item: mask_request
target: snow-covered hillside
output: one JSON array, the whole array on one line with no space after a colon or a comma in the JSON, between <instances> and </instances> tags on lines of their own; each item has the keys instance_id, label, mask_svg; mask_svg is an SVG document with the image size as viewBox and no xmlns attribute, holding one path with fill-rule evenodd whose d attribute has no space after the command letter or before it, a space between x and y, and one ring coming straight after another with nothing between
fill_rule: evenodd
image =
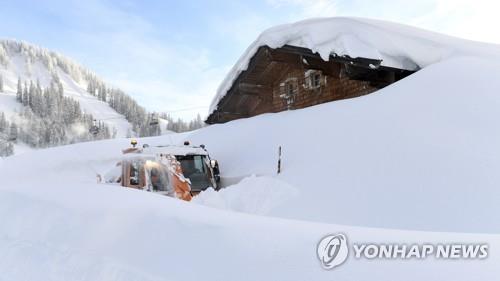
<instances>
[{"instance_id":1,"label":"snow-covered hillside","mask_svg":"<svg viewBox=\"0 0 500 281\"><path fill-rule=\"evenodd\" d=\"M500 52L500 46L475 44L469 53L457 52L422 67L418 72L373 94L352 99L333 102L299 110L264 115L207 127L194 132L138 140L151 145L180 144L186 139L195 144L205 144L212 157L219 160L223 181L236 183L217 193L210 191L202 193L191 203L119 186L96 183L96 174L112 169L121 156L120 150L128 145L128 139L119 139L84 143L26 153L0 160L0 279L13 280L441 280L496 280L500 274L500 226L497 222L500 198L500 134L497 122L500 118L500 60L483 52ZM430 243L488 243L489 258L478 260L456 259L357 260L351 255L345 264L331 271L323 270L316 255L316 245L325 234L345 233L350 241L417 244ZM281 175L276 174L279 145L283 150ZM452 44L458 49L473 43L453 38ZM401 27L407 37L413 37L421 31Z\"/></svg>"},{"instance_id":2,"label":"snow-covered hillside","mask_svg":"<svg viewBox=\"0 0 500 281\"><path fill-rule=\"evenodd\" d=\"M6 113L8 117L12 117L16 111L19 112L21 107L15 100L15 95L17 88L18 78L22 81L39 81L42 87L48 87L54 76L58 76L64 88L64 95L72 98L78 101L83 111L88 114L92 114L96 119L101 120L112 128L116 128L118 137L125 137L131 126L124 116L118 113L114 110L105 102L99 100L94 96L87 92L89 78L100 79L95 77L95 74L67 58L61 55L42 48L27 44L27 43L8 40L0 40L0 76L2 76L4 84L4 92L0 92L0 110Z\"/></svg>"}]
</instances>

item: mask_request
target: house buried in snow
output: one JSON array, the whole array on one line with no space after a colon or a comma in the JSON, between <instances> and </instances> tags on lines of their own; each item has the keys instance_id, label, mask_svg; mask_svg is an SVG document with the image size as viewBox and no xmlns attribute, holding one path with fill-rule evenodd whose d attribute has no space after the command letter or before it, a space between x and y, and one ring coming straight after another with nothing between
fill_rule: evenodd
<instances>
[{"instance_id":1,"label":"house buried in snow","mask_svg":"<svg viewBox=\"0 0 500 281\"><path fill-rule=\"evenodd\" d=\"M319 55L314 53L309 49L287 45L274 49L267 46L261 46L251 60L247 69L239 74L229 90L218 102L217 107L208 117L206 122L210 124L217 123L222 123L236 119L250 117L264 113L277 112L294 109L298 109L322 103L365 95L384 87L407 76L414 72L409 70L381 66L381 60L366 58L353 58L332 54L329 61L324 61Z\"/></svg>"},{"instance_id":2,"label":"house buried in snow","mask_svg":"<svg viewBox=\"0 0 500 281\"><path fill-rule=\"evenodd\" d=\"M384 57L379 56L367 57L361 56L353 57L343 49L341 55L337 54L334 47L326 56L305 47L287 41L273 48L266 44L266 40L272 42L276 41L269 40L269 31L265 31L247 51L226 78L212 104L206 123L210 124L227 122L236 119L250 117L264 113L277 112L287 110L298 109L322 103L366 95L397 81L415 72L419 68L414 63L398 64L394 67L392 61L387 65L383 64ZM277 31L274 37L288 37ZM312 35L305 32L306 37ZM367 54L373 54L371 49ZM336 36L335 31L331 37ZM296 25L289 29L297 28ZM334 21L339 19L329 19Z\"/></svg>"}]
</instances>

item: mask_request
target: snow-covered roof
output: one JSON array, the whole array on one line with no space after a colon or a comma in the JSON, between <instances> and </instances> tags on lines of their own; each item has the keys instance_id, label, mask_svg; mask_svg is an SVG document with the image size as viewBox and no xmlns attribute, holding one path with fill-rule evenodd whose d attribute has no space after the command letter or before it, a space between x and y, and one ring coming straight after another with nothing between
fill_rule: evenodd
<instances>
[{"instance_id":1,"label":"snow-covered roof","mask_svg":"<svg viewBox=\"0 0 500 281\"><path fill-rule=\"evenodd\" d=\"M376 20L353 18L335 17L337 18L319 18L306 20L294 23L277 26L264 31L246 50L227 75L219 87L209 109L209 114L216 110L219 102L226 94L241 72L247 69L250 60L263 45L274 49L288 45L310 49L314 53L318 53L324 61L328 61L332 55L381 60L381 65L396 68L408 70L416 70L454 55L480 54L500 56L497 48L493 48L489 45L452 37L404 25Z\"/></svg>"},{"instance_id":2,"label":"snow-covered roof","mask_svg":"<svg viewBox=\"0 0 500 281\"><path fill-rule=\"evenodd\" d=\"M200 147L180 145L168 145L166 146L160 146L148 147L141 150L142 155L143 154L150 155L155 155L164 154L180 156L193 155L208 155L208 152L204 149Z\"/></svg>"}]
</instances>

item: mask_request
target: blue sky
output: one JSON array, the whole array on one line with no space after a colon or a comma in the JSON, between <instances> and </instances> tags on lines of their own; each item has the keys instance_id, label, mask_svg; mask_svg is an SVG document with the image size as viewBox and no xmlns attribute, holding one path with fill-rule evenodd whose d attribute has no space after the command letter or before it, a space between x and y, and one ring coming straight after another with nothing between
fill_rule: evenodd
<instances>
[{"instance_id":1,"label":"blue sky","mask_svg":"<svg viewBox=\"0 0 500 281\"><path fill-rule=\"evenodd\" d=\"M496 27L500 25L500 20L496 14L500 5L492 0L436 0L402 1L387 0L371 1L316 0L204 1L126 1L90 0L82 1L64 0L30 1L26 0L8 1L0 0L0 37L22 40L57 51L78 61L112 84L123 89L149 110L171 111L173 115L188 119L199 113L204 116L219 84L227 72L252 41L265 29L274 25L318 16L350 16L374 18L404 23L448 34L475 40L500 43L500 34Z\"/></svg>"}]
</instances>

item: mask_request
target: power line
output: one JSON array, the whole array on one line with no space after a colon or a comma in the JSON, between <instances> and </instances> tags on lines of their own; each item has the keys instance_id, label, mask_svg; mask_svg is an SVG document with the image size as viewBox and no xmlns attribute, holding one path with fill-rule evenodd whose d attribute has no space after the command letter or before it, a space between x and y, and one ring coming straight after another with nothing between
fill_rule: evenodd
<instances>
[{"instance_id":1,"label":"power line","mask_svg":"<svg viewBox=\"0 0 500 281\"><path fill-rule=\"evenodd\" d=\"M171 110L161 111L167 113L172 113L186 111L195 110L197 109L208 108L208 106L197 106L199 107L194 107L186 108Z\"/></svg>"}]
</instances>

